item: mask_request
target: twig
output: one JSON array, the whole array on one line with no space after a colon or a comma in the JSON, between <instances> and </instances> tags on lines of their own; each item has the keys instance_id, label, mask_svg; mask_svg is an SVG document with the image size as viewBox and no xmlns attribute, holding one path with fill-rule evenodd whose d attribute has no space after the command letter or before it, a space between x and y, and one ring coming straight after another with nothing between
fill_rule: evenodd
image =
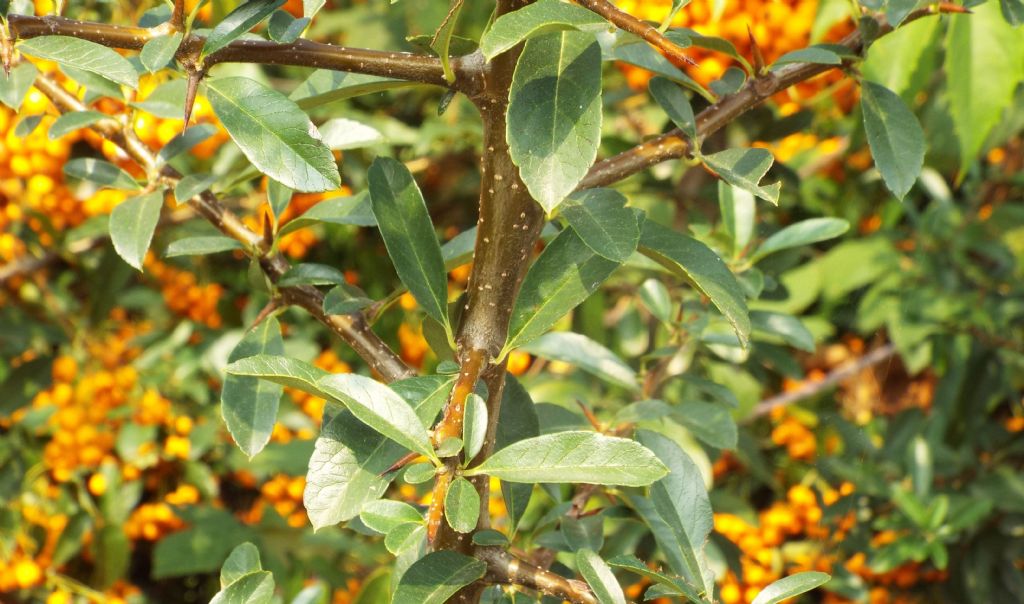
<instances>
[{"instance_id":1,"label":"twig","mask_svg":"<svg viewBox=\"0 0 1024 604\"><path fill-rule=\"evenodd\" d=\"M768 414L774 409L788 406L814 396L863 371L875 365L880 364L888 360L897 353L893 344L886 344L870 352L855 360L850 361L832 370L821 380L810 382L795 390L774 396L757 403L751 413L743 421L748 422Z\"/></svg>"},{"instance_id":2,"label":"twig","mask_svg":"<svg viewBox=\"0 0 1024 604\"><path fill-rule=\"evenodd\" d=\"M573 579L568 579L553 572L536 567L516 557L503 549L496 547L477 547L474 552L476 557L486 562L488 567L484 580L491 583L517 585L527 587L543 594L578 604L597 604L598 601L586 583Z\"/></svg>"},{"instance_id":3,"label":"twig","mask_svg":"<svg viewBox=\"0 0 1024 604\"><path fill-rule=\"evenodd\" d=\"M621 10L607 0L577 0L578 4L601 16L620 29L636 35L661 51L671 60L692 65L697 65L684 51L681 47L664 36L658 28L635 17Z\"/></svg>"}]
</instances>

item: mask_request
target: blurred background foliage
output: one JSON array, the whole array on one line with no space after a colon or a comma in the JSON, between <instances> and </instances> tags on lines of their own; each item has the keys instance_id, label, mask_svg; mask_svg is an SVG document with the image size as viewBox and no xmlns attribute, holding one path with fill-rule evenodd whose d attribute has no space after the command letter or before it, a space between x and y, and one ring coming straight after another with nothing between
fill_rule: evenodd
<instances>
[{"instance_id":1,"label":"blurred background foliage","mask_svg":"<svg viewBox=\"0 0 1024 604\"><path fill-rule=\"evenodd\" d=\"M779 208L755 204L684 162L664 163L618 187L653 219L685 228L716 249L760 300L754 303L754 345L745 353L709 321L703 301L640 265L621 271L562 324L590 339L585 347L567 346L555 333L512 355L509 366L535 399L543 430L589 425L580 404L608 424L639 421L673 434L706 474L716 516L710 548L724 604L748 603L763 585L799 570L826 570L834 579L807 602L1024 602L1024 406L1024 91L1019 86L975 157L964 157L952 124L942 48L951 20L931 18L873 47L859 72L894 89L916 110L928 138L928 167L903 203L892 199L874 170L859 123L857 83L834 72L787 91L706 142L706 150L746 144L769 148L777 160L770 177L784 181ZM113 147L83 130L49 138L53 115L41 93L30 89L20 113L44 116L34 129L0 107L0 600L14 602L206 602L217 589L217 571L228 552L241 541L255 541L286 602L382 602L388 583L382 539L332 528L313 534L301 503L306 469L324 401L290 391L268 448L250 462L233 446L220 418L218 392L228 354L268 300L234 253L182 258L163 255L169 241L212 231L183 208L170 212L140 275L124 264L102 238L105 219L126 194L77 182L61 170L71 157L105 157L133 173L139 170ZM444 240L474 226L480 125L469 102L457 96L442 114L438 90L413 87L336 102L313 111L315 120L344 116L375 128L380 141L341 156L344 185L337 193L294 195L283 222L325 199L365 189L365 168L377 153L393 153L414 170ZM854 27L845 1L693 0L672 23L731 40L743 57L752 56L748 26L767 62L811 42L836 40ZM316 18L308 37L346 45L411 50L407 37L432 34L448 8L438 0L334 1ZM330 264L377 300L399 284L375 230L316 225L286 235L279 246L291 259ZM611 154L670 127L644 91L651 73L619 63L607 69L602 155ZM218 130L185 161L222 177L218 186L255 229L266 214L266 181L236 176L241 158L201 97L194 116ZM157 150L180 131L181 81L161 74L144 78L137 99L97 98L97 111L130 116L140 139ZM335 373L367 369L302 312L283 313L287 353ZM412 296L404 295L379 318L375 328L415 367L437 365ZM534 497L517 530L532 544L564 550L567 537L553 522L569 491L547 487ZM758 246L788 224L816 217L841 217L852 226L841 238L761 256ZM655 545L636 520L615 517L616 501L594 500L606 523L602 553L652 551ZM686 375L635 402L596 359L607 349L630 361L629 373ZM119 23L137 22L154 3L72 1L65 15ZM690 75L705 85L723 76L734 60L696 49ZM288 89L307 74L291 69L220 66ZM490 3L470 1L463 12L458 34L476 40L489 19ZM641 18L660 21L671 7L669 0L621 0L619 7ZM200 21L215 24L235 3L216 0L199 10ZM423 503L426 485L400 484L396 496ZM79 96L92 95L52 65L38 63ZM466 286L468 264L449 273L452 298ZM493 489L492 514L505 515L500 489ZM35 0L37 14L53 13L52 0ZM645 583L630 586L629 599L641 599ZM283 8L299 15L303 3L292 0Z\"/></svg>"}]
</instances>

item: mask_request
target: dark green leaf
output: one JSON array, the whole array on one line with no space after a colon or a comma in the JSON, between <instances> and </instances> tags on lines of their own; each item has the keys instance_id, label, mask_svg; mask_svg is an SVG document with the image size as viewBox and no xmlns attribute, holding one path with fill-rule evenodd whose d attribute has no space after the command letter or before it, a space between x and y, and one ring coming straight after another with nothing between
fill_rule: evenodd
<instances>
[{"instance_id":1,"label":"dark green leaf","mask_svg":"<svg viewBox=\"0 0 1024 604\"><path fill-rule=\"evenodd\" d=\"M174 196L179 204L187 202L197 195L209 189L219 180L219 176L207 174L192 174L184 177L175 185Z\"/></svg>"},{"instance_id":2,"label":"dark green leaf","mask_svg":"<svg viewBox=\"0 0 1024 604\"><path fill-rule=\"evenodd\" d=\"M641 251L671 270L691 281L723 314L732 325L742 345L746 346L750 331L750 323L746 302L740 285L721 259L714 252L698 241L648 220L644 226L640 247Z\"/></svg>"},{"instance_id":3,"label":"dark green leaf","mask_svg":"<svg viewBox=\"0 0 1024 604\"><path fill-rule=\"evenodd\" d=\"M487 563L449 550L430 553L413 563L402 576L393 597L392 604L442 604L463 587L483 577Z\"/></svg>"},{"instance_id":4,"label":"dark green leaf","mask_svg":"<svg viewBox=\"0 0 1024 604\"><path fill-rule=\"evenodd\" d=\"M194 147L212 136L217 132L217 128L211 124L197 124L180 133L170 140L160 151L157 158L159 164L165 163L189 151Z\"/></svg>"},{"instance_id":5,"label":"dark green leaf","mask_svg":"<svg viewBox=\"0 0 1024 604\"><path fill-rule=\"evenodd\" d=\"M348 98L393 89L418 85L418 83L370 75L342 72L324 69L315 71L291 93L290 98L305 110Z\"/></svg>"},{"instance_id":6,"label":"dark green leaf","mask_svg":"<svg viewBox=\"0 0 1024 604\"><path fill-rule=\"evenodd\" d=\"M582 369L608 382L635 392L639 392L639 387L636 372L611 351L597 342L581 334L570 332L550 332L542 336L523 348L530 353L544 358L576 364Z\"/></svg>"},{"instance_id":7,"label":"dark green leaf","mask_svg":"<svg viewBox=\"0 0 1024 604\"><path fill-rule=\"evenodd\" d=\"M639 559L631 555L619 555L607 561L610 566L626 570L647 578L658 584L667 588L673 593L684 596L692 602L699 603L704 601L693 587L681 579L667 576L651 569Z\"/></svg>"},{"instance_id":8,"label":"dark green leaf","mask_svg":"<svg viewBox=\"0 0 1024 604\"><path fill-rule=\"evenodd\" d=\"M712 36L705 36L690 28L672 28L665 34L669 39L685 46L693 46L709 50L729 56L741 64L747 73L753 73L753 69L747 60L737 50L731 42L723 38Z\"/></svg>"},{"instance_id":9,"label":"dark green leaf","mask_svg":"<svg viewBox=\"0 0 1024 604\"><path fill-rule=\"evenodd\" d=\"M268 24L268 33L270 38L275 41L284 44L290 44L296 41L301 35L310 22L309 17L295 18L285 10L278 10L272 14Z\"/></svg>"},{"instance_id":10,"label":"dark green leaf","mask_svg":"<svg viewBox=\"0 0 1024 604\"><path fill-rule=\"evenodd\" d=\"M343 271L327 265L312 263L303 263L295 265L280 278L276 284L280 287L290 287L304 285L335 285L347 283Z\"/></svg>"},{"instance_id":11,"label":"dark green leaf","mask_svg":"<svg viewBox=\"0 0 1024 604\"><path fill-rule=\"evenodd\" d=\"M470 533L476 528L480 512L480 497L471 483L464 478L458 477L450 483L444 502L444 510L446 519L451 528L460 533Z\"/></svg>"},{"instance_id":12,"label":"dark green leaf","mask_svg":"<svg viewBox=\"0 0 1024 604\"><path fill-rule=\"evenodd\" d=\"M679 406L673 408L672 418L687 428L694 436L711 446L720 449L734 449L737 444L738 433L736 424L729 410L721 404L701 401L688 401Z\"/></svg>"},{"instance_id":13,"label":"dark green leaf","mask_svg":"<svg viewBox=\"0 0 1024 604\"><path fill-rule=\"evenodd\" d=\"M775 604L809 591L827 582L831 577L826 573L810 571L811 572L801 572L776 581L769 585L757 595L751 604Z\"/></svg>"},{"instance_id":14,"label":"dark green leaf","mask_svg":"<svg viewBox=\"0 0 1024 604\"><path fill-rule=\"evenodd\" d=\"M38 70L31 62L23 61L11 68L10 75L0 73L0 102L14 110L18 111L29 89L34 82L38 74Z\"/></svg>"},{"instance_id":15,"label":"dark green leaf","mask_svg":"<svg viewBox=\"0 0 1024 604\"><path fill-rule=\"evenodd\" d=\"M147 42L141 51L139 57L144 67L150 72L155 72L167 66L174 58L183 38L183 34L179 32L153 38Z\"/></svg>"},{"instance_id":16,"label":"dark green leaf","mask_svg":"<svg viewBox=\"0 0 1024 604\"><path fill-rule=\"evenodd\" d=\"M521 177L533 197L549 214L576 188L594 161L600 141L602 115L601 106L601 49L593 35L575 30L548 34L529 40L519 58L511 86L507 119L507 137L512 160L519 168Z\"/></svg>"},{"instance_id":17,"label":"dark green leaf","mask_svg":"<svg viewBox=\"0 0 1024 604\"><path fill-rule=\"evenodd\" d=\"M472 542L476 545L506 547L510 544L507 536L498 531L491 529L487 529L478 531L473 534Z\"/></svg>"},{"instance_id":18,"label":"dark green leaf","mask_svg":"<svg viewBox=\"0 0 1024 604\"><path fill-rule=\"evenodd\" d=\"M786 64L797 63L810 63L834 65L840 65L843 59L835 52L825 47L816 46L812 46L785 53L775 61L772 67L774 69L778 66Z\"/></svg>"},{"instance_id":19,"label":"dark green leaf","mask_svg":"<svg viewBox=\"0 0 1024 604\"><path fill-rule=\"evenodd\" d=\"M562 206L561 213L587 246L597 254L610 260L621 263L628 259L636 249L640 235L640 224L643 213L639 210L625 207L627 200L624 195L614 190L598 188L585 190L571 195Z\"/></svg>"},{"instance_id":20,"label":"dark green leaf","mask_svg":"<svg viewBox=\"0 0 1024 604\"><path fill-rule=\"evenodd\" d=\"M355 313L360 311L373 303L373 300L367 297L363 291L356 287L343 282L336 287L327 292L324 298L323 308L325 313L330 315Z\"/></svg>"},{"instance_id":21,"label":"dark green leaf","mask_svg":"<svg viewBox=\"0 0 1024 604\"><path fill-rule=\"evenodd\" d=\"M447 310L447 279L439 243L422 195L411 173L402 163L390 158L377 158L368 171L369 189L374 216L399 277L428 315L443 325L450 335L451 331Z\"/></svg>"},{"instance_id":22,"label":"dark green leaf","mask_svg":"<svg viewBox=\"0 0 1024 604\"><path fill-rule=\"evenodd\" d=\"M646 486L664 476L667 470L649 450L632 440L583 431L577 432L561 432L521 440L497 451L482 464L466 471L466 475L489 475L512 482L583 483L631 486Z\"/></svg>"},{"instance_id":23,"label":"dark green leaf","mask_svg":"<svg viewBox=\"0 0 1024 604\"><path fill-rule=\"evenodd\" d=\"M283 236L294 231L320 223L344 225L365 226L376 226L376 221L372 212L368 192L361 192L351 196L341 196L325 200L315 205L301 215L286 223L279 231L278 235Z\"/></svg>"},{"instance_id":24,"label":"dark green leaf","mask_svg":"<svg viewBox=\"0 0 1024 604\"><path fill-rule=\"evenodd\" d=\"M662 107L673 123L685 133L692 141L696 141L696 126L695 117L688 98L677 84L663 77L654 77L649 83L649 91L656 102Z\"/></svg>"},{"instance_id":25,"label":"dark green leaf","mask_svg":"<svg viewBox=\"0 0 1024 604\"><path fill-rule=\"evenodd\" d=\"M284 4L286 0L249 0L238 6L210 31L206 38L201 54L201 59L223 48L253 28L275 10Z\"/></svg>"},{"instance_id":26,"label":"dark green leaf","mask_svg":"<svg viewBox=\"0 0 1024 604\"><path fill-rule=\"evenodd\" d=\"M540 435L539 422L533 400L523 386L512 375L507 375L499 414L500 420L496 429L495 448L500 449L520 440ZM529 484L521 484L502 481L501 485L503 497L512 527L516 526L526 510L534 487Z\"/></svg>"},{"instance_id":27,"label":"dark green leaf","mask_svg":"<svg viewBox=\"0 0 1024 604\"><path fill-rule=\"evenodd\" d=\"M503 15L496 19L480 39L480 50L488 60L526 40L544 34L569 30L596 32L610 29L610 24L598 15L582 7L562 2L544 1L530 4L520 9Z\"/></svg>"},{"instance_id":28,"label":"dark green leaf","mask_svg":"<svg viewBox=\"0 0 1024 604\"><path fill-rule=\"evenodd\" d=\"M138 75L131 63L115 51L97 43L69 36L43 36L21 41L17 47L23 54L56 62L60 65L79 69L108 79L134 89L138 87Z\"/></svg>"},{"instance_id":29,"label":"dark green leaf","mask_svg":"<svg viewBox=\"0 0 1024 604\"><path fill-rule=\"evenodd\" d=\"M307 192L329 191L340 186L340 177L331 151L310 133L317 132L306 114L285 96L253 80L240 77L217 78L207 82L208 97L215 113L237 145L256 168L270 177L295 190Z\"/></svg>"},{"instance_id":30,"label":"dark green leaf","mask_svg":"<svg viewBox=\"0 0 1024 604\"><path fill-rule=\"evenodd\" d=\"M68 176L92 182L102 186L108 186L112 188L130 190L137 190L141 187L132 176L117 166L107 161L90 158L79 158L70 160L64 164L64 173Z\"/></svg>"},{"instance_id":31,"label":"dark green leaf","mask_svg":"<svg viewBox=\"0 0 1024 604\"><path fill-rule=\"evenodd\" d=\"M846 232L850 224L845 220L837 218L825 217L804 220L790 225L773 234L760 245L750 259L753 264L770 254L783 250L806 245L835 238Z\"/></svg>"},{"instance_id":32,"label":"dark green leaf","mask_svg":"<svg viewBox=\"0 0 1024 604\"><path fill-rule=\"evenodd\" d=\"M761 186L760 182L773 163L773 156L769 150L761 148L749 148L747 149L730 149L709 155L700 156L703 162L729 184L749 192L777 206L782 182Z\"/></svg>"},{"instance_id":33,"label":"dark green leaf","mask_svg":"<svg viewBox=\"0 0 1024 604\"><path fill-rule=\"evenodd\" d=\"M48 135L51 140L56 139L76 130L87 127L109 117L102 113L95 111L88 110L62 114L54 121L50 128Z\"/></svg>"},{"instance_id":34,"label":"dark green leaf","mask_svg":"<svg viewBox=\"0 0 1024 604\"><path fill-rule=\"evenodd\" d=\"M136 269L142 271L142 263L151 241L159 219L164 197L162 190L130 198L114 208L110 215L109 226L112 243L119 256Z\"/></svg>"},{"instance_id":35,"label":"dark green leaf","mask_svg":"<svg viewBox=\"0 0 1024 604\"><path fill-rule=\"evenodd\" d=\"M621 587L606 562L592 550L584 548L576 552L576 563L581 574L590 586L599 604L626 604L626 599Z\"/></svg>"},{"instance_id":36,"label":"dark green leaf","mask_svg":"<svg viewBox=\"0 0 1024 604\"><path fill-rule=\"evenodd\" d=\"M866 134L876 166L890 191L899 199L903 198L913 185L921 171L925 152L924 134L916 117L897 94L877 84L864 81L861 90L861 106Z\"/></svg>"},{"instance_id":37,"label":"dark green leaf","mask_svg":"<svg viewBox=\"0 0 1024 604\"><path fill-rule=\"evenodd\" d=\"M200 255L243 249L243 245L236 240L225 236L217 235L213 236L202 236L188 237L174 241L166 249L164 256L168 257Z\"/></svg>"},{"instance_id":38,"label":"dark green leaf","mask_svg":"<svg viewBox=\"0 0 1024 604\"><path fill-rule=\"evenodd\" d=\"M1003 16L1008 23L1016 27L1024 23L1024 1L1020 0L1000 0L1000 4Z\"/></svg>"},{"instance_id":39,"label":"dark green leaf","mask_svg":"<svg viewBox=\"0 0 1024 604\"><path fill-rule=\"evenodd\" d=\"M221 409L225 424L239 448L251 458L264 448L269 441L277 416L279 401L283 390L280 385L255 377L229 373L225 379L221 394ZM282 355L284 351L279 325L275 317L268 317L245 335L232 352L228 359L230 363L258 355Z\"/></svg>"},{"instance_id":40,"label":"dark green leaf","mask_svg":"<svg viewBox=\"0 0 1024 604\"><path fill-rule=\"evenodd\" d=\"M710 101L714 100L713 95L697 82L678 69L661 54L646 42L638 39L634 42L618 44L606 52L604 60L613 60L625 62L645 69L688 88Z\"/></svg>"}]
</instances>

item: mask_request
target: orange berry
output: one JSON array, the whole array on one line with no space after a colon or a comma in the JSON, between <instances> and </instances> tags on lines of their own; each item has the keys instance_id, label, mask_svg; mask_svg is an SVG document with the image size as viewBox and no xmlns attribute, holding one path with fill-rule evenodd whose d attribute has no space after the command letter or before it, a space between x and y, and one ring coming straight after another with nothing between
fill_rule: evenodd
<instances>
[{"instance_id":1,"label":"orange berry","mask_svg":"<svg viewBox=\"0 0 1024 604\"><path fill-rule=\"evenodd\" d=\"M88 491L94 496L98 497L103 495L107 488L107 479L102 473L95 473L88 479Z\"/></svg>"}]
</instances>

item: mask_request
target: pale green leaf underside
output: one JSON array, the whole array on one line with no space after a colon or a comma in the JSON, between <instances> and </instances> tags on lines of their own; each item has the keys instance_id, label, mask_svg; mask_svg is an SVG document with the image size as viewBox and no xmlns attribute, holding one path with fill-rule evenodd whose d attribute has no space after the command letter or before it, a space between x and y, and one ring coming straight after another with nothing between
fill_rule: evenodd
<instances>
[{"instance_id":1,"label":"pale green leaf underside","mask_svg":"<svg viewBox=\"0 0 1024 604\"><path fill-rule=\"evenodd\" d=\"M539 35L570 29L574 30L596 32L610 29L610 24L598 15L584 8L555 0L543 0L501 16L491 25L480 39L480 50L488 60L508 50L523 41Z\"/></svg>"},{"instance_id":2,"label":"pale green leaf underside","mask_svg":"<svg viewBox=\"0 0 1024 604\"><path fill-rule=\"evenodd\" d=\"M226 426L241 450L251 458L264 448L269 441L276 420L279 401L283 390L281 385L255 377L229 374L225 378L221 396L221 410ZM275 317L268 317L245 335L229 356L229 363L257 355L282 355L284 350L278 322Z\"/></svg>"},{"instance_id":3,"label":"pale green leaf underside","mask_svg":"<svg viewBox=\"0 0 1024 604\"><path fill-rule=\"evenodd\" d=\"M16 48L27 55L56 62L62 66L76 68L105 78L134 89L138 87L138 74L130 62L115 51L97 43L68 36L43 36L21 41Z\"/></svg>"},{"instance_id":4,"label":"pale green leaf underside","mask_svg":"<svg viewBox=\"0 0 1024 604\"><path fill-rule=\"evenodd\" d=\"M922 169L925 152L924 134L916 117L897 94L877 84L865 81L861 88L861 102L865 131L874 161L887 187L898 199L902 199L913 185Z\"/></svg>"},{"instance_id":5,"label":"pale green leaf underside","mask_svg":"<svg viewBox=\"0 0 1024 604\"><path fill-rule=\"evenodd\" d=\"M115 207L111 213L109 223L110 236L115 250L128 264L141 271L144 258L148 249L158 222L163 204L163 191L157 191L130 198Z\"/></svg>"},{"instance_id":6,"label":"pale green leaf underside","mask_svg":"<svg viewBox=\"0 0 1024 604\"><path fill-rule=\"evenodd\" d=\"M809 571L795 574L776 581L769 585L757 595L751 604L775 604L809 591L822 585L830 580L830 575L821 572Z\"/></svg>"}]
</instances>

